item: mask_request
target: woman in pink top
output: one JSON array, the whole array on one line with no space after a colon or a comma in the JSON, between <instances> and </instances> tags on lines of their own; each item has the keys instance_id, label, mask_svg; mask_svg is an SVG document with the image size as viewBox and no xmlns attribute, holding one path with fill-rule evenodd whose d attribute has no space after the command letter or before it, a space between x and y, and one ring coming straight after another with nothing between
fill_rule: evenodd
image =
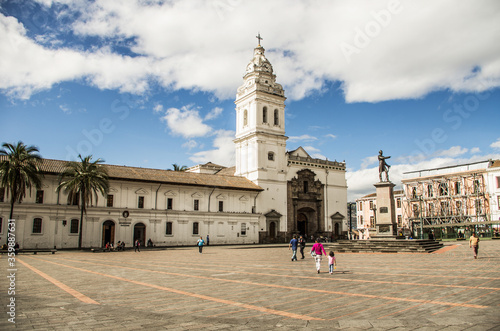
<instances>
[{"instance_id":1,"label":"woman in pink top","mask_svg":"<svg viewBox=\"0 0 500 331\"><path fill-rule=\"evenodd\" d=\"M315 257L317 273L319 274L320 272L321 263L322 255L327 255L322 244L319 241L319 239L316 239L314 244L311 249L311 254Z\"/></svg>"}]
</instances>

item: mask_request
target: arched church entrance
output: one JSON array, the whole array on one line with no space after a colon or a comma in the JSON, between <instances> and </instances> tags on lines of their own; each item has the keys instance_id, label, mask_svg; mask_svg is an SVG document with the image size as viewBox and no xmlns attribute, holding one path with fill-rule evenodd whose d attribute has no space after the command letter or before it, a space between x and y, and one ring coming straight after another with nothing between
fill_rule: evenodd
<instances>
[{"instance_id":1,"label":"arched church entrance","mask_svg":"<svg viewBox=\"0 0 500 331\"><path fill-rule=\"evenodd\" d=\"M115 224L112 220L108 220L103 223L102 234L102 247L105 247L106 243L113 243L114 245L115 235Z\"/></svg>"},{"instance_id":2,"label":"arched church entrance","mask_svg":"<svg viewBox=\"0 0 500 331\"><path fill-rule=\"evenodd\" d=\"M141 223L137 223L134 227L134 233L133 242L134 244L136 240L139 240L141 242L141 246L144 246L146 242L146 238L145 240L146 234L146 228L145 224Z\"/></svg>"},{"instance_id":3,"label":"arched church entrance","mask_svg":"<svg viewBox=\"0 0 500 331\"><path fill-rule=\"evenodd\" d=\"M297 230L301 236L306 236L308 232L308 220L307 216L303 213L299 213L297 219Z\"/></svg>"}]
</instances>

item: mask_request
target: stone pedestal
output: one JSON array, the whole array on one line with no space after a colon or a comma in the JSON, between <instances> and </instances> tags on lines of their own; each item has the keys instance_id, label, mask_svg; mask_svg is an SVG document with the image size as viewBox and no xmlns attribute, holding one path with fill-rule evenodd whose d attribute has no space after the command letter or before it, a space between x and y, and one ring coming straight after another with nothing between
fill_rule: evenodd
<instances>
[{"instance_id":1,"label":"stone pedestal","mask_svg":"<svg viewBox=\"0 0 500 331\"><path fill-rule=\"evenodd\" d=\"M395 238L397 234L397 228L394 196L393 189L396 185L391 182L380 182L373 185L376 187L376 208L377 206L376 215L376 225L377 233L376 237L383 238Z\"/></svg>"}]
</instances>

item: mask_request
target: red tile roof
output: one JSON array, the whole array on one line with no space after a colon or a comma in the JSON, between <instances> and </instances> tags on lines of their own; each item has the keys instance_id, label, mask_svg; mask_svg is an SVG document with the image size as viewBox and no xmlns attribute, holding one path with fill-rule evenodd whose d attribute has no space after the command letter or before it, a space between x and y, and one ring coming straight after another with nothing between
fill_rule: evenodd
<instances>
[{"instance_id":1,"label":"red tile roof","mask_svg":"<svg viewBox=\"0 0 500 331\"><path fill-rule=\"evenodd\" d=\"M151 182L177 185L198 186L213 187L230 189L256 191L262 191L262 188L246 178L229 175L195 173L167 170L134 167L103 164L107 171L110 179L121 180ZM42 163L39 170L46 174L60 174L65 168L67 161L48 159L42 159Z\"/></svg>"}]
</instances>

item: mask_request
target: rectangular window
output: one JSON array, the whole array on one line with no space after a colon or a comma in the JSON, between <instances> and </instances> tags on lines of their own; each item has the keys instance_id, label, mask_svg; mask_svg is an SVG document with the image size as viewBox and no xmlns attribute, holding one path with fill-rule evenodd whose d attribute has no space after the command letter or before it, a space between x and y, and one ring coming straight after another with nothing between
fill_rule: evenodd
<instances>
[{"instance_id":1,"label":"rectangular window","mask_svg":"<svg viewBox=\"0 0 500 331\"><path fill-rule=\"evenodd\" d=\"M36 218L33 220L33 224L32 233L34 234L38 234L42 233L42 219L40 218Z\"/></svg>"},{"instance_id":2,"label":"rectangular window","mask_svg":"<svg viewBox=\"0 0 500 331\"><path fill-rule=\"evenodd\" d=\"M167 208L168 210L172 210L173 208L173 198L168 198L167 201Z\"/></svg>"},{"instance_id":3,"label":"rectangular window","mask_svg":"<svg viewBox=\"0 0 500 331\"><path fill-rule=\"evenodd\" d=\"M360 225L358 226L363 227L363 221L364 223L363 216L361 216L359 217L360 223L359 222Z\"/></svg>"},{"instance_id":4,"label":"rectangular window","mask_svg":"<svg viewBox=\"0 0 500 331\"><path fill-rule=\"evenodd\" d=\"M308 193L308 181L304 181L303 184L303 191L304 193Z\"/></svg>"},{"instance_id":5,"label":"rectangular window","mask_svg":"<svg viewBox=\"0 0 500 331\"><path fill-rule=\"evenodd\" d=\"M173 231L172 230L172 222L167 222L166 225L166 235L172 235Z\"/></svg>"},{"instance_id":6,"label":"rectangular window","mask_svg":"<svg viewBox=\"0 0 500 331\"><path fill-rule=\"evenodd\" d=\"M3 233L2 228L3 230L2 224L3 226L3 220L0 216L0 233Z\"/></svg>"},{"instance_id":7,"label":"rectangular window","mask_svg":"<svg viewBox=\"0 0 500 331\"><path fill-rule=\"evenodd\" d=\"M434 216L434 205L433 203L429 203L428 208L429 212L428 216Z\"/></svg>"},{"instance_id":8,"label":"rectangular window","mask_svg":"<svg viewBox=\"0 0 500 331\"><path fill-rule=\"evenodd\" d=\"M71 220L70 229L70 233L75 234L77 234L79 231L79 220L77 219L73 219Z\"/></svg>"},{"instance_id":9,"label":"rectangular window","mask_svg":"<svg viewBox=\"0 0 500 331\"><path fill-rule=\"evenodd\" d=\"M107 197L107 201L106 206L109 207L113 207L114 197L113 195L108 194Z\"/></svg>"},{"instance_id":10,"label":"rectangular window","mask_svg":"<svg viewBox=\"0 0 500 331\"><path fill-rule=\"evenodd\" d=\"M448 194L448 187L447 183L441 183L439 186L439 192L440 196L447 196Z\"/></svg>"},{"instance_id":11,"label":"rectangular window","mask_svg":"<svg viewBox=\"0 0 500 331\"><path fill-rule=\"evenodd\" d=\"M359 202L359 211L362 211L363 209L363 203L361 202Z\"/></svg>"},{"instance_id":12,"label":"rectangular window","mask_svg":"<svg viewBox=\"0 0 500 331\"><path fill-rule=\"evenodd\" d=\"M428 193L428 197L433 197L433 190L432 185L428 185L427 187Z\"/></svg>"},{"instance_id":13,"label":"rectangular window","mask_svg":"<svg viewBox=\"0 0 500 331\"><path fill-rule=\"evenodd\" d=\"M461 193L460 182L455 182L455 193L456 195L460 195Z\"/></svg>"},{"instance_id":14,"label":"rectangular window","mask_svg":"<svg viewBox=\"0 0 500 331\"><path fill-rule=\"evenodd\" d=\"M414 217L419 217L419 208L417 204L413 204L412 209L413 207L413 213Z\"/></svg>"},{"instance_id":15,"label":"rectangular window","mask_svg":"<svg viewBox=\"0 0 500 331\"><path fill-rule=\"evenodd\" d=\"M374 216L370 216L370 228L375 228L375 221Z\"/></svg>"},{"instance_id":16,"label":"rectangular window","mask_svg":"<svg viewBox=\"0 0 500 331\"><path fill-rule=\"evenodd\" d=\"M192 234L194 235L198 235L199 233L199 224L198 222L194 222L193 225L193 230Z\"/></svg>"},{"instance_id":17,"label":"rectangular window","mask_svg":"<svg viewBox=\"0 0 500 331\"><path fill-rule=\"evenodd\" d=\"M373 205L374 207L373 201L370 201L369 204L370 207L368 208L373 209L374 208Z\"/></svg>"},{"instance_id":18,"label":"rectangular window","mask_svg":"<svg viewBox=\"0 0 500 331\"><path fill-rule=\"evenodd\" d=\"M36 198L35 203L42 204L43 204L44 191L42 190L37 190L36 194Z\"/></svg>"},{"instance_id":19,"label":"rectangular window","mask_svg":"<svg viewBox=\"0 0 500 331\"><path fill-rule=\"evenodd\" d=\"M498 196L498 199L497 204L499 211L500 209L500 196Z\"/></svg>"},{"instance_id":20,"label":"rectangular window","mask_svg":"<svg viewBox=\"0 0 500 331\"><path fill-rule=\"evenodd\" d=\"M223 212L224 211L223 206L223 201L219 201L219 212Z\"/></svg>"},{"instance_id":21,"label":"rectangular window","mask_svg":"<svg viewBox=\"0 0 500 331\"><path fill-rule=\"evenodd\" d=\"M496 177L496 188L499 189L500 187L500 177Z\"/></svg>"},{"instance_id":22,"label":"rectangular window","mask_svg":"<svg viewBox=\"0 0 500 331\"><path fill-rule=\"evenodd\" d=\"M398 197L396 201L397 207L397 208L401 208L401 199L399 198Z\"/></svg>"},{"instance_id":23,"label":"rectangular window","mask_svg":"<svg viewBox=\"0 0 500 331\"><path fill-rule=\"evenodd\" d=\"M199 210L199 201L200 200L196 199L194 201L194 210L197 211Z\"/></svg>"},{"instance_id":24,"label":"rectangular window","mask_svg":"<svg viewBox=\"0 0 500 331\"><path fill-rule=\"evenodd\" d=\"M0 190L0 202L4 202L5 196L5 188L1 187Z\"/></svg>"},{"instance_id":25,"label":"rectangular window","mask_svg":"<svg viewBox=\"0 0 500 331\"><path fill-rule=\"evenodd\" d=\"M144 208L144 196L139 196L138 199L138 208L142 208L140 209Z\"/></svg>"},{"instance_id":26,"label":"rectangular window","mask_svg":"<svg viewBox=\"0 0 500 331\"><path fill-rule=\"evenodd\" d=\"M241 234L242 236L246 236L246 229L247 231L246 227L246 223L242 223L241 226Z\"/></svg>"},{"instance_id":27,"label":"rectangular window","mask_svg":"<svg viewBox=\"0 0 500 331\"><path fill-rule=\"evenodd\" d=\"M397 215L397 225L398 227L402 227L402 217L401 215Z\"/></svg>"},{"instance_id":28,"label":"rectangular window","mask_svg":"<svg viewBox=\"0 0 500 331\"><path fill-rule=\"evenodd\" d=\"M474 183L474 193L476 194L481 192L480 188L480 184L479 180L475 180Z\"/></svg>"}]
</instances>

